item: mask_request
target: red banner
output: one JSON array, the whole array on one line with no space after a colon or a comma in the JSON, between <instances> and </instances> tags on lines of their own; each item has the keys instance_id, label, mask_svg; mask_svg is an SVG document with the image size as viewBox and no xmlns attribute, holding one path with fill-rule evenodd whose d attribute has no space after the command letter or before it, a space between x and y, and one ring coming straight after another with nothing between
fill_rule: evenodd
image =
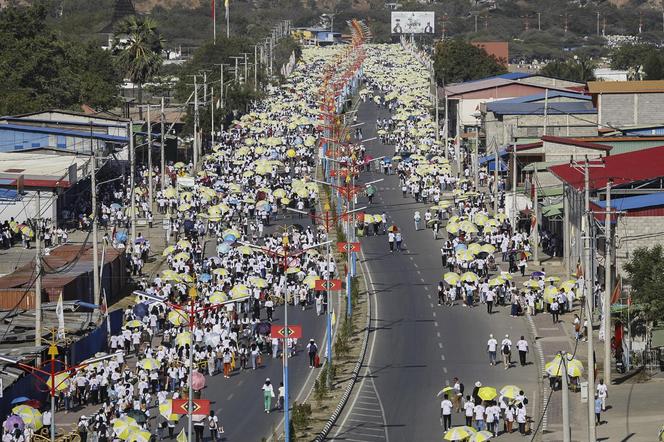
<instances>
[{"instance_id":1,"label":"red banner","mask_svg":"<svg viewBox=\"0 0 664 442\"><path fill-rule=\"evenodd\" d=\"M270 337L272 338L283 339L287 337L295 339L300 339L302 336L302 327L298 325L288 325L288 332L284 326L278 326L272 325L271 329L271 333Z\"/></svg>"},{"instance_id":2,"label":"red banner","mask_svg":"<svg viewBox=\"0 0 664 442\"><path fill-rule=\"evenodd\" d=\"M316 291L335 291L342 290L342 282L340 279L336 279L326 280L320 279L315 281L315 287L314 287Z\"/></svg>"},{"instance_id":3,"label":"red banner","mask_svg":"<svg viewBox=\"0 0 664 442\"><path fill-rule=\"evenodd\" d=\"M358 242L338 242L337 244L337 248L339 252L343 253L344 252L360 252L360 243Z\"/></svg>"},{"instance_id":4,"label":"red banner","mask_svg":"<svg viewBox=\"0 0 664 442\"><path fill-rule=\"evenodd\" d=\"M192 409L193 407L193 414L198 415L209 415L210 411L210 401L202 399L194 399ZM175 414L185 415L188 414L188 399L172 399L172 413Z\"/></svg>"}]
</instances>

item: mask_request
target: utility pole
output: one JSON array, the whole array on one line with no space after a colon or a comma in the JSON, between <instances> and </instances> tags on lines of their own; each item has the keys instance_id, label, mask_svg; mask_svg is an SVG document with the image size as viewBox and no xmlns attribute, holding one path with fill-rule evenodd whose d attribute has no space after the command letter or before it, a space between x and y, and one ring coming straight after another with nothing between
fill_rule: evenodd
<instances>
[{"instance_id":1,"label":"utility pole","mask_svg":"<svg viewBox=\"0 0 664 442\"><path fill-rule=\"evenodd\" d=\"M643 13L641 12L639 12L639 24L638 33L641 34L643 30Z\"/></svg>"},{"instance_id":2,"label":"utility pole","mask_svg":"<svg viewBox=\"0 0 664 442\"><path fill-rule=\"evenodd\" d=\"M244 82L245 84L248 83L248 53L242 53L244 57Z\"/></svg>"},{"instance_id":3,"label":"utility pole","mask_svg":"<svg viewBox=\"0 0 664 442\"><path fill-rule=\"evenodd\" d=\"M474 32L477 33L478 31L478 15L476 14L474 14Z\"/></svg>"},{"instance_id":4,"label":"utility pole","mask_svg":"<svg viewBox=\"0 0 664 442\"><path fill-rule=\"evenodd\" d=\"M512 145L513 149L512 156L512 196L513 194L512 202L512 206L511 223L513 232L516 232L517 202L517 166L516 143L516 139L514 139ZM513 135L513 126L511 131Z\"/></svg>"},{"instance_id":5,"label":"utility pole","mask_svg":"<svg viewBox=\"0 0 664 442\"><path fill-rule=\"evenodd\" d=\"M533 265L539 265L539 252L538 248L539 238L539 229L538 225L539 221L538 193L538 173L536 167L533 174L533 180L532 184L533 192L533 209L534 223L532 235L533 243ZM532 221L531 224L532 227Z\"/></svg>"},{"instance_id":6,"label":"utility pole","mask_svg":"<svg viewBox=\"0 0 664 442\"><path fill-rule=\"evenodd\" d=\"M162 193L165 188L165 155L164 157L165 149L165 120L164 101L164 97L162 97L161 100L160 126L160 154L161 158L160 165L161 169L160 170L160 186Z\"/></svg>"},{"instance_id":7,"label":"utility pole","mask_svg":"<svg viewBox=\"0 0 664 442\"><path fill-rule=\"evenodd\" d=\"M585 222L584 243L584 288L586 319L588 326L587 346L588 358L588 419L588 440L592 442L596 442L596 431L594 419L594 393L595 387L594 364L593 331L593 297L590 279L591 271L591 245L590 228L591 230L589 171L588 159L586 155L584 166L584 173L585 205L584 218Z\"/></svg>"},{"instance_id":8,"label":"utility pole","mask_svg":"<svg viewBox=\"0 0 664 442\"><path fill-rule=\"evenodd\" d=\"M214 87L211 87L211 99L210 103L211 117L211 142L214 147L215 137L215 133L214 114L214 110L215 106L214 99Z\"/></svg>"},{"instance_id":9,"label":"utility pole","mask_svg":"<svg viewBox=\"0 0 664 442\"><path fill-rule=\"evenodd\" d=\"M135 151L133 131L133 120L130 120L128 129L129 137L129 146L130 168L130 207L131 213L130 217L131 227L131 246L132 248L136 238L136 212L135 189Z\"/></svg>"},{"instance_id":10,"label":"utility pole","mask_svg":"<svg viewBox=\"0 0 664 442\"><path fill-rule=\"evenodd\" d=\"M541 31L541 12L537 12L538 22L538 31Z\"/></svg>"},{"instance_id":11,"label":"utility pole","mask_svg":"<svg viewBox=\"0 0 664 442\"><path fill-rule=\"evenodd\" d=\"M239 60L243 58L244 57L236 56L231 56L230 58L235 60L234 80L237 84L238 83L239 73Z\"/></svg>"},{"instance_id":12,"label":"utility pole","mask_svg":"<svg viewBox=\"0 0 664 442\"><path fill-rule=\"evenodd\" d=\"M596 33L599 37L600 33L600 14L599 10L596 15L597 16L596 21Z\"/></svg>"},{"instance_id":13,"label":"utility pole","mask_svg":"<svg viewBox=\"0 0 664 442\"><path fill-rule=\"evenodd\" d=\"M563 442L571 442L571 431L569 411L569 391L567 369L568 371L567 362L567 352L559 352L558 354L561 360L562 370L561 374L562 384L562 403L563 425Z\"/></svg>"},{"instance_id":14,"label":"utility pole","mask_svg":"<svg viewBox=\"0 0 664 442\"><path fill-rule=\"evenodd\" d=\"M153 198L153 174L152 151L152 133L151 110L151 105L147 104L147 125L148 141L147 145L148 151L148 179L149 183L148 187L149 207L150 212L152 212L154 199Z\"/></svg>"},{"instance_id":15,"label":"utility pole","mask_svg":"<svg viewBox=\"0 0 664 442\"><path fill-rule=\"evenodd\" d=\"M499 197L498 186L498 179L499 157L499 153L498 144L496 143L494 154L495 154L494 161L494 201L493 207L494 215L495 217L498 212L498 201Z\"/></svg>"},{"instance_id":16,"label":"utility pole","mask_svg":"<svg viewBox=\"0 0 664 442\"><path fill-rule=\"evenodd\" d=\"M42 275L41 236L41 208L40 191L37 189L36 202L35 233L35 247L36 251L35 262L35 273L36 277L35 282L35 347L40 347L42 342Z\"/></svg>"},{"instance_id":17,"label":"utility pole","mask_svg":"<svg viewBox=\"0 0 664 442\"><path fill-rule=\"evenodd\" d=\"M605 230L605 253L604 257L605 279L605 287L603 301L603 312L602 316L604 325L604 381L606 385L611 385L611 354L610 335L611 323L610 312L612 272L611 265L612 247L611 214L611 192L612 180L608 179L606 186Z\"/></svg>"},{"instance_id":18,"label":"utility pole","mask_svg":"<svg viewBox=\"0 0 664 442\"><path fill-rule=\"evenodd\" d=\"M544 113L543 122L543 135L545 136L547 135L548 117L548 87L545 91Z\"/></svg>"},{"instance_id":19,"label":"utility pole","mask_svg":"<svg viewBox=\"0 0 664 442\"><path fill-rule=\"evenodd\" d=\"M197 77L198 76L194 75L194 109L193 146L193 164L194 170L196 169L198 160L198 125L199 127L198 92Z\"/></svg>"},{"instance_id":20,"label":"utility pole","mask_svg":"<svg viewBox=\"0 0 664 442\"><path fill-rule=\"evenodd\" d=\"M93 304L98 305L100 304L100 289L99 270L98 247L98 227L97 194L96 171L96 150L92 149L91 167L91 200L92 232L93 254Z\"/></svg>"},{"instance_id":21,"label":"utility pole","mask_svg":"<svg viewBox=\"0 0 664 442\"><path fill-rule=\"evenodd\" d=\"M258 46L254 44L254 91L257 92L258 90Z\"/></svg>"}]
</instances>

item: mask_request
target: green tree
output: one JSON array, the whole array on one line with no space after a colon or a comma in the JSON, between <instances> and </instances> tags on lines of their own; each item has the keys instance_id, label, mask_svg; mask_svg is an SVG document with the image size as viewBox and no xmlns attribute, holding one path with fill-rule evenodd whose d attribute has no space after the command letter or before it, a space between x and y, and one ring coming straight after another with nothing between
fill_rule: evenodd
<instances>
[{"instance_id":1,"label":"green tree","mask_svg":"<svg viewBox=\"0 0 664 442\"><path fill-rule=\"evenodd\" d=\"M664 247L657 245L651 248L642 247L635 250L629 262L625 264L624 268L628 276L631 288L631 295L634 303L643 309L645 316L648 321L664 320L664 296L662 296L662 287L664 287Z\"/></svg>"},{"instance_id":2,"label":"green tree","mask_svg":"<svg viewBox=\"0 0 664 442\"><path fill-rule=\"evenodd\" d=\"M142 104L143 86L148 80L158 73L163 61L162 54L164 47L164 41L157 29L155 21L148 17L129 16L119 23L114 33L113 52L117 59L118 64L132 82L138 86L138 105ZM142 110L139 111L142 119Z\"/></svg>"},{"instance_id":3,"label":"green tree","mask_svg":"<svg viewBox=\"0 0 664 442\"><path fill-rule=\"evenodd\" d=\"M662 64L662 60L661 55L655 52L651 52L646 59L644 64L644 68L645 78L648 80L659 80L664 78L664 68Z\"/></svg>"},{"instance_id":4,"label":"green tree","mask_svg":"<svg viewBox=\"0 0 664 442\"><path fill-rule=\"evenodd\" d=\"M611 53L611 67L614 69L620 69L625 70L631 68L638 69L639 66L643 65L644 61L654 52L659 52L656 46L645 44L635 44L633 45L624 45L617 48Z\"/></svg>"},{"instance_id":5,"label":"green tree","mask_svg":"<svg viewBox=\"0 0 664 442\"><path fill-rule=\"evenodd\" d=\"M591 59L584 57L579 58L575 58L562 61L554 61L549 63L540 70L540 74L556 78L583 83L594 80L594 72L595 64Z\"/></svg>"},{"instance_id":6,"label":"green tree","mask_svg":"<svg viewBox=\"0 0 664 442\"><path fill-rule=\"evenodd\" d=\"M0 79L0 114L4 115L31 112L47 108L80 109L80 104L87 104L97 109L108 109L118 104L119 85L122 79L115 68L110 54L88 43L68 40L63 38L51 28L47 21L48 10L43 2L38 2L33 6L8 6L0 11Z\"/></svg>"},{"instance_id":7,"label":"green tree","mask_svg":"<svg viewBox=\"0 0 664 442\"><path fill-rule=\"evenodd\" d=\"M499 74L507 72L504 64L506 60L498 60L482 49L478 48L467 42L459 38L438 43L435 50L434 59L434 70L439 83L443 82L448 83L468 81Z\"/></svg>"}]
</instances>

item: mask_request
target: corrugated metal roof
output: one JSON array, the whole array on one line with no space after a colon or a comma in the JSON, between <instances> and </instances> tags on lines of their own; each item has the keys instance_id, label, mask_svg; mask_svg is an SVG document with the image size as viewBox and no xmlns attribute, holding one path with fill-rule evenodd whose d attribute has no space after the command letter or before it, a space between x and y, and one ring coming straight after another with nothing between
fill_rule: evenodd
<instances>
[{"instance_id":1,"label":"corrugated metal roof","mask_svg":"<svg viewBox=\"0 0 664 442\"><path fill-rule=\"evenodd\" d=\"M591 94L608 93L648 93L657 92L664 93L664 80L645 80L641 81L592 81L588 82L588 89Z\"/></svg>"},{"instance_id":2,"label":"corrugated metal roof","mask_svg":"<svg viewBox=\"0 0 664 442\"><path fill-rule=\"evenodd\" d=\"M129 138L125 137L115 136L86 131L60 129L45 127L37 127L28 125L12 124L0 124L0 130L26 132L75 137L82 138L90 138L108 142L121 143L127 143Z\"/></svg>"},{"instance_id":3,"label":"corrugated metal roof","mask_svg":"<svg viewBox=\"0 0 664 442\"><path fill-rule=\"evenodd\" d=\"M546 93L538 93L530 95L495 101L491 103L491 105L507 103L526 103L540 101L546 99ZM571 98L580 100L585 101L592 101L592 96L582 94L557 90L550 90L548 93L548 99L559 98Z\"/></svg>"},{"instance_id":4,"label":"corrugated metal roof","mask_svg":"<svg viewBox=\"0 0 664 442\"><path fill-rule=\"evenodd\" d=\"M534 74L519 72L510 72L508 73L502 74L469 81L464 83L470 83L489 80L498 79L517 80L532 77Z\"/></svg>"},{"instance_id":5,"label":"corrugated metal roof","mask_svg":"<svg viewBox=\"0 0 664 442\"><path fill-rule=\"evenodd\" d=\"M487 105L487 110L497 115L545 115L545 103L512 103L492 102ZM558 102L556 103L549 103L546 107L546 114L551 115L588 114L597 114L597 110L591 102Z\"/></svg>"},{"instance_id":6,"label":"corrugated metal roof","mask_svg":"<svg viewBox=\"0 0 664 442\"><path fill-rule=\"evenodd\" d=\"M608 180L612 179L616 186L653 179L664 176L664 146L651 148L628 153L608 156L603 159L604 167L595 167L589 168L591 191L605 187ZM574 168L567 164L550 167L550 171L564 182L580 191L584 186L584 177L583 170Z\"/></svg>"},{"instance_id":7,"label":"corrugated metal roof","mask_svg":"<svg viewBox=\"0 0 664 442\"><path fill-rule=\"evenodd\" d=\"M611 209L621 211L631 210L664 205L664 192L621 198L611 199ZM599 201L594 203L602 208L606 208L606 201Z\"/></svg>"},{"instance_id":8,"label":"corrugated metal roof","mask_svg":"<svg viewBox=\"0 0 664 442\"><path fill-rule=\"evenodd\" d=\"M609 151L613 148L607 145L582 141L576 138L561 137L553 136L546 135L541 137L542 141L560 144L576 146L591 149Z\"/></svg>"},{"instance_id":9,"label":"corrugated metal roof","mask_svg":"<svg viewBox=\"0 0 664 442\"><path fill-rule=\"evenodd\" d=\"M512 84L512 80L501 78L488 78L490 79L476 80L476 81L460 83L446 86L444 91L449 95L453 95L492 88Z\"/></svg>"}]
</instances>

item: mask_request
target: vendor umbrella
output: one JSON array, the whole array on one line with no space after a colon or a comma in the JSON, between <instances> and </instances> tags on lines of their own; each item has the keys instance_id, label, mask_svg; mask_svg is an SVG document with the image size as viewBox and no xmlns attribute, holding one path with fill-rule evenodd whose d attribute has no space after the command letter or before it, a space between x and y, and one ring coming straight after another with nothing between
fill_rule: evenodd
<instances>
[{"instance_id":1,"label":"vendor umbrella","mask_svg":"<svg viewBox=\"0 0 664 442\"><path fill-rule=\"evenodd\" d=\"M458 426L450 428L443 436L443 439L450 441L461 441L466 439L472 436L477 431L471 427L467 426Z\"/></svg>"}]
</instances>

